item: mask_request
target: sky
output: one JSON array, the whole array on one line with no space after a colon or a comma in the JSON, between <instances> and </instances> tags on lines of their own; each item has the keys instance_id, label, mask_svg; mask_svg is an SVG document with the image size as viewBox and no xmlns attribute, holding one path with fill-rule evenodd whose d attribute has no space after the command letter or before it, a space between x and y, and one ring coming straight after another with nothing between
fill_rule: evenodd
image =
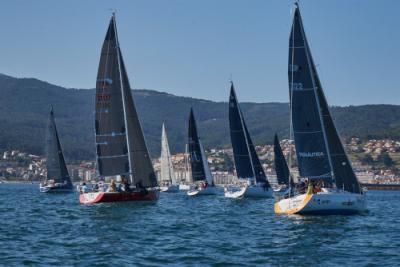
<instances>
[{"instance_id":1,"label":"sky","mask_svg":"<svg viewBox=\"0 0 400 267\"><path fill-rule=\"evenodd\" d=\"M130 0L123 1L81 0L56 1L51 0L1 0L0 5L0 73L18 77L32 77L68 88L94 88L101 47L111 15L111 9L117 10L118 36L132 88L152 89L177 95L220 101L228 101L230 78L234 81L240 102L288 102L288 83L287 79L288 41L292 16L293 1L277 0ZM400 0L301 0L300 7L306 33L329 104L334 105L387 104L400 104L400 90L397 78L400 74L400 29L399 20Z\"/></svg>"}]
</instances>

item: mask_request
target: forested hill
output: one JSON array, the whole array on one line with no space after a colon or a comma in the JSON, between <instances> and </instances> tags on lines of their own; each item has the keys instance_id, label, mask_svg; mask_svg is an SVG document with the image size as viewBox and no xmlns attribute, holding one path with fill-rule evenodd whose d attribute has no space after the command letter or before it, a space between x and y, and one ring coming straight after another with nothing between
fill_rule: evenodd
<instances>
[{"instance_id":1,"label":"forested hill","mask_svg":"<svg viewBox=\"0 0 400 267\"><path fill-rule=\"evenodd\" d=\"M53 105L60 136L67 159L89 159L94 157L94 89L68 89L30 78L15 78L0 74L0 150L9 149L18 149L36 154L42 154L44 145L45 129L47 122L50 105ZM230 141L228 129L228 104L224 102L216 102L186 97L181 97L151 90L134 90L134 98L149 147L153 156L158 155L160 147L161 123L165 121L172 151L183 151L187 134L187 120L190 107L194 108L200 135L206 147L218 147L229 146ZM400 106L394 105L365 105L361 106L336 107L332 109L338 127L343 137L358 136L363 138L378 137L387 137L400 138ZM278 132L283 138L288 132L288 103L242 103L241 107L248 126L255 143L272 143L273 133Z\"/></svg>"}]
</instances>

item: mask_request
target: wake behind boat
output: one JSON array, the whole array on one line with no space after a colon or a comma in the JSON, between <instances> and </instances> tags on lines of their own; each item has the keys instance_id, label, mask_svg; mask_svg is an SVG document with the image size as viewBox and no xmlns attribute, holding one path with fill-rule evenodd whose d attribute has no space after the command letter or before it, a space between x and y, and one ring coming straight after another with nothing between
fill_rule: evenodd
<instances>
[{"instance_id":1,"label":"wake behind boat","mask_svg":"<svg viewBox=\"0 0 400 267\"><path fill-rule=\"evenodd\" d=\"M193 109L191 109L190 112L189 120L188 141L189 159L191 170L191 175L192 179L195 184L195 188L188 191L187 194L189 196L210 195L214 195L219 194L219 190L214 184L213 177L210 170L202 143L198 135Z\"/></svg>"},{"instance_id":2,"label":"wake behind boat","mask_svg":"<svg viewBox=\"0 0 400 267\"><path fill-rule=\"evenodd\" d=\"M47 193L58 193L73 192L73 186L66 165L62 150L60 141L58 135L54 117L53 107L51 107L47 131L46 140L46 162L47 176L45 181L39 185L40 192Z\"/></svg>"},{"instance_id":3,"label":"wake behind boat","mask_svg":"<svg viewBox=\"0 0 400 267\"><path fill-rule=\"evenodd\" d=\"M102 48L96 85L95 114L95 127L97 166L97 170L101 180L107 177L112 178L110 187L91 191L84 186L80 190L80 203L87 204L102 202L137 201L153 201L158 199L159 192L156 188L157 182L136 109L132 98L131 89L120 48L117 33L115 15L113 13ZM113 178L120 178L123 186L117 187Z\"/></svg>"},{"instance_id":4,"label":"wake behind boat","mask_svg":"<svg viewBox=\"0 0 400 267\"><path fill-rule=\"evenodd\" d=\"M176 176L173 167L167 136L165 128L165 124L164 122L162 126L161 149L161 172L160 191L163 192L175 193L179 192L179 186L176 181Z\"/></svg>"},{"instance_id":5,"label":"wake behind boat","mask_svg":"<svg viewBox=\"0 0 400 267\"><path fill-rule=\"evenodd\" d=\"M254 197L255 198L267 198L272 197L272 189L268 181L255 149L243 117L241 110L239 106L234 88L233 82L231 82L229 110L230 133L236 170L238 178L246 181L246 183L239 188L232 190L225 189L225 197L232 198Z\"/></svg>"},{"instance_id":6,"label":"wake behind boat","mask_svg":"<svg viewBox=\"0 0 400 267\"><path fill-rule=\"evenodd\" d=\"M366 210L366 203L364 195L347 156L333 121L316 69L305 34L298 5L296 2L289 44L289 80L291 124L291 134L294 138L299 171L302 182L295 188L291 187L287 195L278 198L274 206L275 213L280 214L353 214L362 212Z\"/></svg>"}]
</instances>

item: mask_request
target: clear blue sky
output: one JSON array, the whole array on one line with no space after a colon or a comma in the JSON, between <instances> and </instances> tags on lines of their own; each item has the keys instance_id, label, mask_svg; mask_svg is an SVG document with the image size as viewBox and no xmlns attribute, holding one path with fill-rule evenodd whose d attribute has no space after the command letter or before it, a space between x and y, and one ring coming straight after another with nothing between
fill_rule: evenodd
<instances>
[{"instance_id":1,"label":"clear blue sky","mask_svg":"<svg viewBox=\"0 0 400 267\"><path fill-rule=\"evenodd\" d=\"M174 94L227 102L229 90L228 79L232 76L237 88L237 93L240 101L269 102L273 101L288 102L287 75L288 39L291 22L291 8L294 1L278 0L142 0L110 1L92 0L44 1L2 0L0 22L0 72L17 77L33 77L66 87L79 88L94 88L100 49L110 17L110 8L118 9L117 20L121 45L132 87L160 90ZM400 27L399 20L400 0L338 0L334 1L302 0L300 4L306 31L326 94L331 105L356 105L370 103L383 103L400 104Z\"/></svg>"}]
</instances>

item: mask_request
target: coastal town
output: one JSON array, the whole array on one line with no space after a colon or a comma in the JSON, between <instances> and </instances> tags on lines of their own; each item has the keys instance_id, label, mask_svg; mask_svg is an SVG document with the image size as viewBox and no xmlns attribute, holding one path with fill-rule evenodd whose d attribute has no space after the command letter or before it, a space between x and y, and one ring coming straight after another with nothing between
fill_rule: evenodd
<instances>
[{"instance_id":1,"label":"coastal town","mask_svg":"<svg viewBox=\"0 0 400 267\"><path fill-rule=\"evenodd\" d=\"M389 139L373 139L363 142L358 138L355 137L348 140L345 145L357 176L360 182L364 184L400 184L400 141ZM0 182L7 182L14 181L23 182L38 182L42 180L46 177L45 158L43 157L16 150L8 150L3 152L0 162ZM217 184L233 184L236 180L234 169L233 154L232 149L212 148L207 151L207 159ZM96 177L96 169L94 161L81 161L68 164L69 174L74 182L87 181L93 181ZM274 166L274 157L273 144L257 145L256 149L268 177L272 184L276 182ZM187 158L185 153L178 153L171 156L177 178L181 181L185 181L189 180ZM281 146L284 154L287 159L292 158L289 162L293 176L297 175L294 146L292 141L285 139L281 141ZM154 167L157 173L159 173L160 167L160 159L158 158L153 160Z\"/></svg>"}]
</instances>

